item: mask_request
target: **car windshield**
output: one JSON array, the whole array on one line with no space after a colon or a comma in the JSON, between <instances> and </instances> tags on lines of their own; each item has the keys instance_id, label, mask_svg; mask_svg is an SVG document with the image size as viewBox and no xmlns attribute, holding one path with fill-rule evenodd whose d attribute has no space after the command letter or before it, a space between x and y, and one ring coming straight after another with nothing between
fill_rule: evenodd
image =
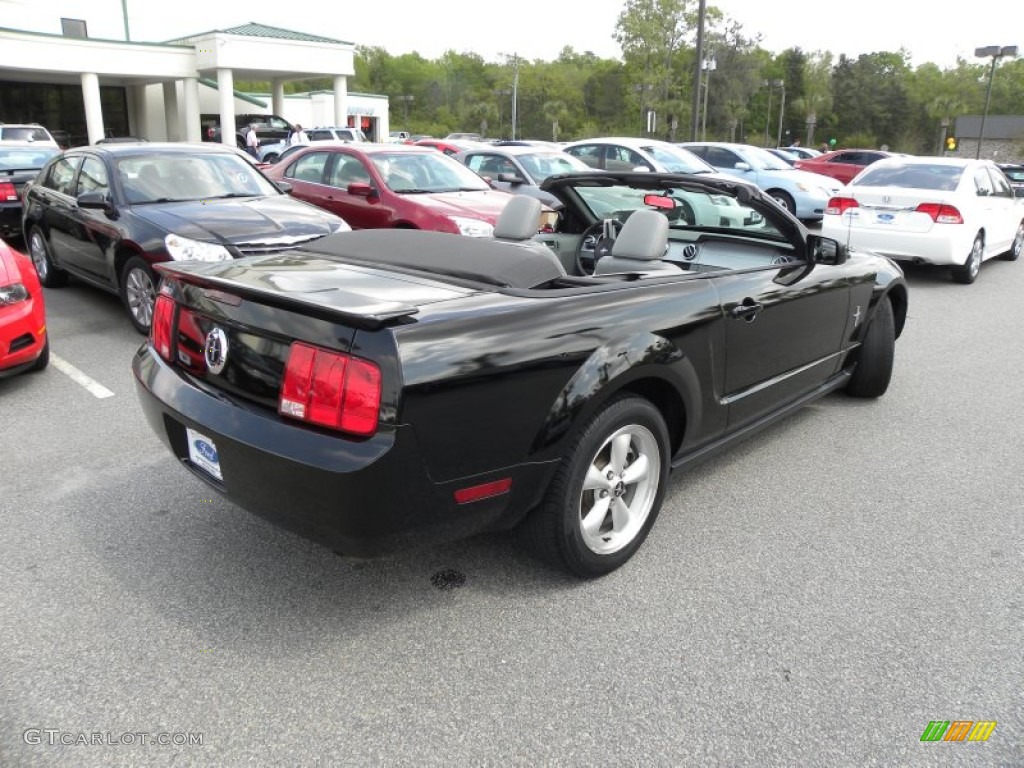
<instances>
[{"instance_id":1,"label":"car windshield","mask_svg":"<svg viewBox=\"0 0 1024 768\"><path fill-rule=\"evenodd\" d=\"M7 126L5 127L0 127L0 139L10 141L51 141L50 137L45 129L39 127L25 126Z\"/></svg>"},{"instance_id":2,"label":"car windshield","mask_svg":"<svg viewBox=\"0 0 1024 768\"><path fill-rule=\"evenodd\" d=\"M914 163L914 164L881 166L877 164L870 166L850 184L851 186L894 187L943 191L952 191L956 190L964 170L964 166L941 164Z\"/></svg>"},{"instance_id":3,"label":"car windshield","mask_svg":"<svg viewBox=\"0 0 1024 768\"><path fill-rule=\"evenodd\" d=\"M655 210L666 215L672 228L700 227L721 230L737 230L782 238L782 234L755 209L731 196L718 192L679 188L644 189L623 185L600 185L581 184L573 188L596 219L614 219L622 223L634 210L643 209Z\"/></svg>"},{"instance_id":4,"label":"car windshield","mask_svg":"<svg viewBox=\"0 0 1024 768\"><path fill-rule=\"evenodd\" d=\"M484 191L490 189L489 185L478 175L457 161L439 152L425 151L421 152L389 152L373 153L370 158L388 188L399 194L433 193L463 191Z\"/></svg>"},{"instance_id":5,"label":"car windshield","mask_svg":"<svg viewBox=\"0 0 1024 768\"><path fill-rule=\"evenodd\" d=\"M552 175L576 171L587 171L591 168L575 157L559 152L544 152L540 153L519 155L518 159L537 184Z\"/></svg>"},{"instance_id":6,"label":"car windshield","mask_svg":"<svg viewBox=\"0 0 1024 768\"><path fill-rule=\"evenodd\" d=\"M640 147L649 154L669 172L694 174L714 172L714 168L695 155L683 149L653 145Z\"/></svg>"},{"instance_id":7,"label":"car windshield","mask_svg":"<svg viewBox=\"0 0 1024 768\"><path fill-rule=\"evenodd\" d=\"M766 150L755 147L745 147L742 154L744 160L750 164L754 169L761 170L794 170L791 166Z\"/></svg>"},{"instance_id":8,"label":"car windshield","mask_svg":"<svg viewBox=\"0 0 1024 768\"><path fill-rule=\"evenodd\" d=\"M1024 182L1024 168L1002 168L1004 174L1011 180L1015 182Z\"/></svg>"},{"instance_id":9,"label":"car windshield","mask_svg":"<svg viewBox=\"0 0 1024 768\"><path fill-rule=\"evenodd\" d=\"M118 175L129 205L159 202L173 202L243 197L256 197L277 195L281 192L262 176L246 159L229 152L218 153L174 154L148 154L125 157L117 161Z\"/></svg>"},{"instance_id":10,"label":"car windshield","mask_svg":"<svg viewBox=\"0 0 1024 768\"><path fill-rule=\"evenodd\" d=\"M48 159L59 153L59 149L47 147L20 147L10 148L0 146L0 171L12 171L37 170L41 168Z\"/></svg>"}]
</instances>

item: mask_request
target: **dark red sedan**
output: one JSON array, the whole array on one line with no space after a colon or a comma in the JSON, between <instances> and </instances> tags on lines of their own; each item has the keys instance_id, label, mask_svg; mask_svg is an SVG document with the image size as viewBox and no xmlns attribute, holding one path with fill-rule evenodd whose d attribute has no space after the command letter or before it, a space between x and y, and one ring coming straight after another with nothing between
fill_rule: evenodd
<instances>
[{"instance_id":1,"label":"dark red sedan","mask_svg":"<svg viewBox=\"0 0 1024 768\"><path fill-rule=\"evenodd\" d=\"M0 240L0 378L28 370L42 370L48 364L49 351L43 294L36 271L29 259Z\"/></svg>"},{"instance_id":2,"label":"dark red sedan","mask_svg":"<svg viewBox=\"0 0 1024 768\"><path fill-rule=\"evenodd\" d=\"M513 195L493 189L479 176L457 161L431 148L389 144L313 145L273 165L266 173L272 180L288 182L294 197L335 213L345 219L353 229L376 228L406 228L430 230L481 237L490 237L497 218Z\"/></svg>"},{"instance_id":3,"label":"dark red sedan","mask_svg":"<svg viewBox=\"0 0 1024 768\"><path fill-rule=\"evenodd\" d=\"M894 156L898 153L881 150L853 149L844 149L834 151L809 159L801 159L794 162L794 167L801 170L822 174L834 178L843 184L847 184L867 166L881 159Z\"/></svg>"}]
</instances>

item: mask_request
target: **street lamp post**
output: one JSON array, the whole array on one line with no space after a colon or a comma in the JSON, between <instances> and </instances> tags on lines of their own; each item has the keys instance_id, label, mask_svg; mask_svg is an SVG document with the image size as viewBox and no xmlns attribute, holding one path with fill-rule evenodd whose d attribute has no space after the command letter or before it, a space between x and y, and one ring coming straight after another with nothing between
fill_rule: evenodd
<instances>
[{"instance_id":1,"label":"street lamp post","mask_svg":"<svg viewBox=\"0 0 1024 768\"><path fill-rule=\"evenodd\" d=\"M503 133L502 110L502 103L504 99L510 97L513 92L509 89L502 89L494 91L497 97L498 113L498 127L499 133Z\"/></svg>"},{"instance_id":2,"label":"street lamp post","mask_svg":"<svg viewBox=\"0 0 1024 768\"><path fill-rule=\"evenodd\" d=\"M702 121L701 129L702 141L707 141L706 128L706 123L708 104L708 94L710 82L710 73L717 69L717 63L714 58L706 59L702 62L702 68L706 73L703 84L704 90Z\"/></svg>"},{"instance_id":3,"label":"street lamp post","mask_svg":"<svg viewBox=\"0 0 1024 768\"><path fill-rule=\"evenodd\" d=\"M1012 57L1017 55L1018 46L987 46L975 48L975 56L981 58L991 57L992 61L989 76L985 103L976 151L976 159L980 158L981 149L990 102L994 74L998 60L1003 57Z\"/></svg>"},{"instance_id":4,"label":"street lamp post","mask_svg":"<svg viewBox=\"0 0 1024 768\"><path fill-rule=\"evenodd\" d=\"M807 130L806 147L813 147L813 141L814 131L816 124L816 114L812 112L808 115L806 120Z\"/></svg>"},{"instance_id":5,"label":"street lamp post","mask_svg":"<svg viewBox=\"0 0 1024 768\"><path fill-rule=\"evenodd\" d=\"M408 114L409 110L409 104L414 101L414 96L406 94L399 96L399 100L403 102L404 110L404 127L407 132L409 131L409 118Z\"/></svg>"},{"instance_id":6,"label":"street lamp post","mask_svg":"<svg viewBox=\"0 0 1024 768\"><path fill-rule=\"evenodd\" d=\"M776 146L779 147L782 143L782 138L783 122L785 106L785 84L783 80L776 80L775 85L781 89L781 99L777 139Z\"/></svg>"}]
</instances>

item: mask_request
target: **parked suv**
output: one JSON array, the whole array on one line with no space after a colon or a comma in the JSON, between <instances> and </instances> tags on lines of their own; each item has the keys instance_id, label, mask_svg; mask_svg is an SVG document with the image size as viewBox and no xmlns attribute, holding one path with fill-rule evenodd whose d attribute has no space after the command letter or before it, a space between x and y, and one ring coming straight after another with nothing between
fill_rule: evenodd
<instances>
[{"instance_id":1,"label":"parked suv","mask_svg":"<svg viewBox=\"0 0 1024 768\"><path fill-rule=\"evenodd\" d=\"M363 142L367 142L368 140L364 132L358 128L350 127L342 127L328 126L310 129L306 129L305 132L310 143L321 141L330 141L335 140L340 141Z\"/></svg>"},{"instance_id":2,"label":"parked suv","mask_svg":"<svg viewBox=\"0 0 1024 768\"><path fill-rule=\"evenodd\" d=\"M36 123L24 124L0 123L0 142L29 142L43 146L59 147L57 143L47 129Z\"/></svg>"},{"instance_id":3,"label":"parked suv","mask_svg":"<svg viewBox=\"0 0 1024 768\"><path fill-rule=\"evenodd\" d=\"M244 150L246 146L245 137L251 124L255 124L257 135L261 144L286 140L294 129L292 124L280 116L263 114L249 114L235 114L235 125L236 145ZM205 114L200 117L205 128L203 136L204 141L220 142L221 135L218 115Z\"/></svg>"}]
</instances>

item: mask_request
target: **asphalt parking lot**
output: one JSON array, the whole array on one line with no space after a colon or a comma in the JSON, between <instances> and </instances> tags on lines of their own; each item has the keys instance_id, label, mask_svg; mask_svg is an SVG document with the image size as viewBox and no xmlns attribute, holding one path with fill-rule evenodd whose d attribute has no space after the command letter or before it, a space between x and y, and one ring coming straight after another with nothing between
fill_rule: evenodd
<instances>
[{"instance_id":1,"label":"asphalt parking lot","mask_svg":"<svg viewBox=\"0 0 1024 768\"><path fill-rule=\"evenodd\" d=\"M686 765L773 766L1024 765L1024 480L1024 347L1019 306L1024 290L1024 263L987 262L974 286L954 285L942 271L909 269L910 311L889 394L873 403L832 395L717 458L675 478L662 515L645 545L626 567L598 581L580 582L542 565L501 534L375 561L351 561L277 529L215 496L175 464L143 421L128 363L140 342L116 298L77 283L46 293L53 352L107 391L87 389L58 367L0 382L3 441L0 553L0 766L255 765L323 766ZM921 734L933 720L997 721L989 741L921 743Z\"/></svg>"}]
</instances>

